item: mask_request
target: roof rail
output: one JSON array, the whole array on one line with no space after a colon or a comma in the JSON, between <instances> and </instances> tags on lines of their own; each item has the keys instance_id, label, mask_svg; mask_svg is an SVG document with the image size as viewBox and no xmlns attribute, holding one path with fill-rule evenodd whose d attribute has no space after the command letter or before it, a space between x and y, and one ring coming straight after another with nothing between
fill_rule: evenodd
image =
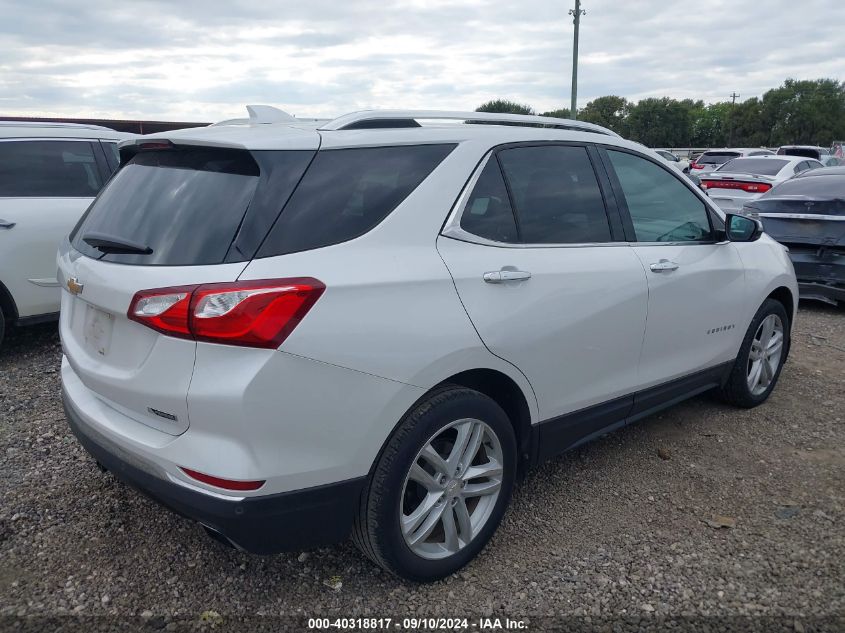
<instances>
[{"instance_id":1,"label":"roof rail","mask_svg":"<svg viewBox=\"0 0 845 633\"><path fill-rule=\"evenodd\" d=\"M111 128L94 124L70 123L55 121L27 121L5 120L0 120L0 126L7 127L34 127L57 128L62 128L81 129L115 131Z\"/></svg>"},{"instance_id":2,"label":"roof rail","mask_svg":"<svg viewBox=\"0 0 845 633\"><path fill-rule=\"evenodd\" d=\"M388 128L405 127L414 127L409 121L426 120L448 120L461 121L465 124L494 124L536 126L596 133L618 137L619 135L609 129L590 123L573 120L533 115L523 115L477 112L422 110L367 110L351 113L341 116L323 125L319 130L370 129L380 127Z\"/></svg>"}]
</instances>

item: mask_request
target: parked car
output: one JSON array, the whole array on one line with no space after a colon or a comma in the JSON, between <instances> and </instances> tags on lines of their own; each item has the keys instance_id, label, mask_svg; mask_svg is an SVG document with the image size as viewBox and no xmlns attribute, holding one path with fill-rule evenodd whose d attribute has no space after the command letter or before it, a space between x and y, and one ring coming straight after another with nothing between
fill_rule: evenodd
<instances>
[{"instance_id":1,"label":"parked car","mask_svg":"<svg viewBox=\"0 0 845 633\"><path fill-rule=\"evenodd\" d=\"M726 212L740 212L745 203L758 197L779 183L803 172L822 167L821 163L815 160L798 157L771 155L736 158L722 165L717 169L701 177L701 185L716 204Z\"/></svg>"},{"instance_id":2,"label":"parked car","mask_svg":"<svg viewBox=\"0 0 845 633\"><path fill-rule=\"evenodd\" d=\"M493 534L508 504L517 471L711 388L742 408L766 401L786 360L798 293L786 249L762 233L759 220L722 214L687 178L640 145L590 123L542 117L470 112L370 111L348 114L325 124L266 123L259 113L248 124L197 128L122 143L122 167L61 247L57 260L64 289L61 316L63 400L69 425L87 451L115 475L244 550L265 553L323 545L352 537L367 557L391 572L420 582L446 577L474 558Z\"/></svg>"},{"instance_id":3,"label":"parked car","mask_svg":"<svg viewBox=\"0 0 845 633\"><path fill-rule=\"evenodd\" d=\"M775 153L770 150L759 148L736 148L732 149L725 149L709 150L703 153L694 160L690 165L690 173L700 177L716 169L720 166L732 159L740 157L770 155Z\"/></svg>"},{"instance_id":4,"label":"parked car","mask_svg":"<svg viewBox=\"0 0 845 633\"><path fill-rule=\"evenodd\" d=\"M663 159L683 173L689 173L690 165L689 161L680 158L674 154L666 150L656 149L655 152Z\"/></svg>"},{"instance_id":5,"label":"parked car","mask_svg":"<svg viewBox=\"0 0 845 633\"><path fill-rule=\"evenodd\" d=\"M838 176L845 175L845 165L841 166L829 167L811 170L806 170L794 176L793 179L803 178L809 176Z\"/></svg>"},{"instance_id":6,"label":"parked car","mask_svg":"<svg viewBox=\"0 0 845 633\"><path fill-rule=\"evenodd\" d=\"M742 212L763 221L766 232L787 247L796 272L801 297L835 303L845 301L845 167L832 167L806 172L773 188L755 200L746 204Z\"/></svg>"},{"instance_id":7,"label":"parked car","mask_svg":"<svg viewBox=\"0 0 845 633\"><path fill-rule=\"evenodd\" d=\"M25 123L0 121L0 345L6 328L12 325L24 325L58 318L60 296L56 274L55 252L61 240L66 236L119 163L115 142L133 136L98 126L55 123Z\"/></svg>"},{"instance_id":8,"label":"parked car","mask_svg":"<svg viewBox=\"0 0 845 633\"><path fill-rule=\"evenodd\" d=\"M830 149L817 146L795 145L788 145L779 147L776 153L780 155L798 156L815 159L821 163L825 167L837 166L841 164L840 159L833 155Z\"/></svg>"}]
</instances>

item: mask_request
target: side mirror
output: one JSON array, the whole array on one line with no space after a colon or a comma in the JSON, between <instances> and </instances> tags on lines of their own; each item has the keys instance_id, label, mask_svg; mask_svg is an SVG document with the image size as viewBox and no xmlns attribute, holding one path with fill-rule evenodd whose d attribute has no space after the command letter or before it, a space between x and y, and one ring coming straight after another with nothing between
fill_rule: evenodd
<instances>
[{"instance_id":1,"label":"side mirror","mask_svg":"<svg viewBox=\"0 0 845 633\"><path fill-rule=\"evenodd\" d=\"M758 240L763 232L763 224L759 220L746 216L727 213L725 219L726 234L729 241L740 242L750 242Z\"/></svg>"}]
</instances>

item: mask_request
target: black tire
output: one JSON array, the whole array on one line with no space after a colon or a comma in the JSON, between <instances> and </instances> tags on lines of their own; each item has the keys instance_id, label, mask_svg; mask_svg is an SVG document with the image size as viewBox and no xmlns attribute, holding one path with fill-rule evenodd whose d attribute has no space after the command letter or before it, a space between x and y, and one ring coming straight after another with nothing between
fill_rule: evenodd
<instances>
[{"instance_id":1,"label":"black tire","mask_svg":"<svg viewBox=\"0 0 845 633\"><path fill-rule=\"evenodd\" d=\"M782 303L773 299L767 299L759 309L752 320L741 345L740 350L727 382L722 388L720 392L722 399L729 403L739 407L748 408L756 407L766 401L777 383L781 371L789 350L790 340L790 317ZM783 325L784 333L783 346L779 364L767 389L759 394L753 394L748 385L748 378L749 356L754 338L760 325L764 319L773 314L779 317Z\"/></svg>"},{"instance_id":2,"label":"black tire","mask_svg":"<svg viewBox=\"0 0 845 633\"><path fill-rule=\"evenodd\" d=\"M516 471L517 451L514 430L506 414L496 402L478 391L455 386L432 392L406 414L388 441L373 470L368 487L363 494L353 529L353 540L359 549L378 565L397 576L413 581L428 582L444 578L462 568L482 550L497 528L510 500ZM434 560L425 558L412 551L403 537L399 519L402 509L404 484L410 468L420 451L431 438L454 422L465 418L472 418L483 421L497 435L501 448L503 464L499 494L483 527L463 548L444 558Z\"/></svg>"},{"instance_id":3,"label":"black tire","mask_svg":"<svg viewBox=\"0 0 845 633\"><path fill-rule=\"evenodd\" d=\"M3 341L5 332L5 318L2 309L0 309L0 348L2 348Z\"/></svg>"}]
</instances>

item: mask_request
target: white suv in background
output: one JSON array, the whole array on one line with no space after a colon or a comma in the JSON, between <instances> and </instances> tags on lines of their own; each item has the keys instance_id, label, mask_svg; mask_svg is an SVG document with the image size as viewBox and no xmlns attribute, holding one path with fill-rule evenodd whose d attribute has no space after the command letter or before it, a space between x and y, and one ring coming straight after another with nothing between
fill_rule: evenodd
<instances>
[{"instance_id":1,"label":"white suv in background","mask_svg":"<svg viewBox=\"0 0 845 633\"><path fill-rule=\"evenodd\" d=\"M122 167L60 249L63 401L70 426L84 447L114 475L205 526L215 537L259 554L353 539L368 557L393 573L422 582L444 577L473 559L493 534L508 504L517 471L696 394L715 388L737 406L752 407L768 399L786 359L798 293L788 253L749 217L724 215L678 171L645 148L591 124L543 117L423 111L357 112L320 125L277 115L264 124L266 111L246 123L180 131L121 144Z\"/></svg>"},{"instance_id":2,"label":"white suv in background","mask_svg":"<svg viewBox=\"0 0 845 633\"><path fill-rule=\"evenodd\" d=\"M55 251L118 165L117 142L134 136L98 126L57 123L28 123L0 121L0 345L6 327L54 319L58 316L60 296L56 274Z\"/></svg>"}]
</instances>

